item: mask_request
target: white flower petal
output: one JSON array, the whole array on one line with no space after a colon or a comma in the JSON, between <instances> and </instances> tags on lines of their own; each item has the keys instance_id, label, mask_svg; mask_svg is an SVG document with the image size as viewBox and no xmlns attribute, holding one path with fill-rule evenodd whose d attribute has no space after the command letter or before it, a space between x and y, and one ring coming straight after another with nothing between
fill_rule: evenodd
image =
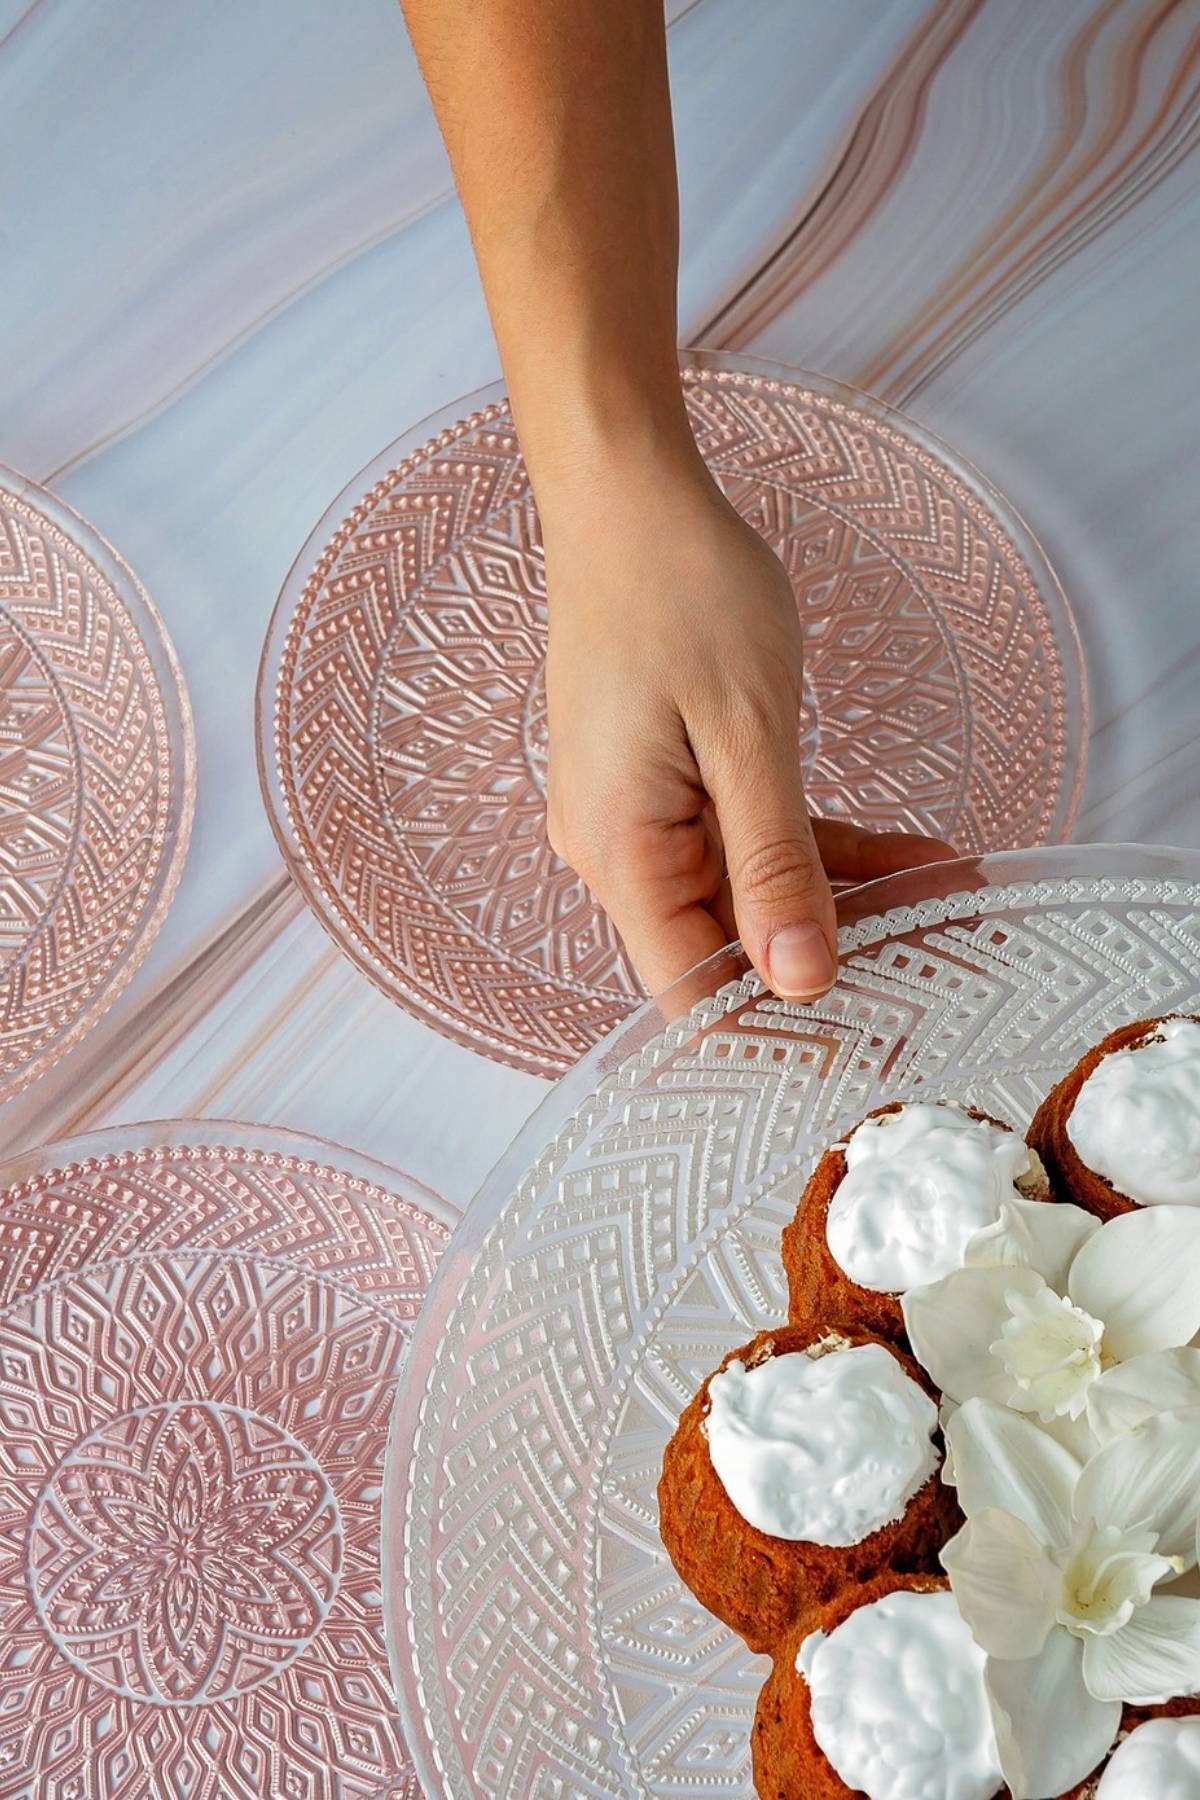
<instances>
[{"instance_id":1,"label":"white flower petal","mask_svg":"<svg viewBox=\"0 0 1200 1800\"><path fill-rule=\"evenodd\" d=\"M1108 1222L1084 1244L1072 1264L1068 1285L1071 1300L1106 1324L1105 1353L1109 1358L1123 1361L1143 1353L1186 1345L1200 1329L1200 1207L1154 1206L1120 1216Z\"/></svg>"},{"instance_id":2,"label":"white flower petal","mask_svg":"<svg viewBox=\"0 0 1200 1800\"><path fill-rule=\"evenodd\" d=\"M1080 1477L1080 1464L1072 1454L1032 1420L988 1401L976 1399L965 1402L950 1422L948 1438L952 1455L959 1502L969 1518L996 1507L1022 1521L1048 1550L1065 1549L1072 1537L1071 1498Z\"/></svg>"},{"instance_id":3,"label":"white flower petal","mask_svg":"<svg viewBox=\"0 0 1200 1800\"><path fill-rule=\"evenodd\" d=\"M1177 1563L1155 1552L1156 1534L1148 1529L1125 1531L1111 1525L1098 1530L1089 1523L1082 1530L1061 1573L1057 1622L1080 1634L1107 1635L1120 1631L1149 1599L1157 1583L1176 1577Z\"/></svg>"},{"instance_id":4,"label":"white flower petal","mask_svg":"<svg viewBox=\"0 0 1200 1800\"><path fill-rule=\"evenodd\" d=\"M1090 1694L1097 1700L1121 1700L1140 1705L1157 1704L1179 1695L1189 1695L1200 1691L1200 1601L1169 1595L1157 1595L1136 1610L1127 1624L1109 1636L1087 1638L1083 1654L1083 1675Z\"/></svg>"},{"instance_id":5,"label":"white flower petal","mask_svg":"<svg viewBox=\"0 0 1200 1800\"><path fill-rule=\"evenodd\" d=\"M1010 1404L1020 1411L1036 1413L1043 1425L1062 1415L1077 1418L1085 1414L1087 1390L1102 1371L1101 1347L1104 1325L1044 1284L1031 1300L1011 1290L1008 1297L1010 1311L999 1338L990 1345L991 1351L1008 1373L1015 1388Z\"/></svg>"},{"instance_id":6,"label":"white flower petal","mask_svg":"<svg viewBox=\"0 0 1200 1800\"><path fill-rule=\"evenodd\" d=\"M1067 1414L1042 1424L1042 1428L1073 1455L1082 1467L1101 1445L1092 1431L1085 1413L1074 1421Z\"/></svg>"},{"instance_id":7,"label":"white flower petal","mask_svg":"<svg viewBox=\"0 0 1200 1800\"><path fill-rule=\"evenodd\" d=\"M939 1425L945 1446L942 1459L941 1478L944 1485L955 1486L952 1459L950 1454L948 1434L950 1421L958 1410L958 1403L943 1396L939 1408Z\"/></svg>"},{"instance_id":8,"label":"white flower petal","mask_svg":"<svg viewBox=\"0 0 1200 1800\"><path fill-rule=\"evenodd\" d=\"M989 1508L969 1520L943 1548L940 1559L947 1573L958 1608L978 1645L989 1655L1005 1660L1022 1659L1038 1654L1054 1621L1062 1574L1027 1525L1008 1513Z\"/></svg>"},{"instance_id":9,"label":"white flower petal","mask_svg":"<svg viewBox=\"0 0 1200 1800\"><path fill-rule=\"evenodd\" d=\"M1138 1522L1158 1532L1158 1550L1165 1555L1183 1558L1185 1569L1192 1566L1194 1531L1200 1530L1200 1405L1158 1412L1104 1444L1088 1462L1077 1488L1074 1510L1077 1520L1088 1516L1099 1523L1139 1513Z\"/></svg>"},{"instance_id":10,"label":"white flower petal","mask_svg":"<svg viewBox=\"0 0 1200 1800\"><path fill-rule=\"evenodd\" d=\"M1098 1218L1073 1204L1029 1200L1013 1196L1004 1200L996 1221L973 1235L964 1251L965 1266L1021 1265L1031 1267L1041 1274L1050 1287L1065 1293L1068 1272L1079 1249L1101 1227Z\"/></svg>"},{"instance_id":11,"label":"white flower petal","mask_svg":"<svg viewBox=\"0 0 1200 1800\"><path fill-rule=\"evenodd\" d=\"M1200 1406L1200 1349L1188 1347L1147 1353L1110 1368L1093 1383L1087 1393L1087 1418L1099 1446L1134 1428L1158 1412L1182 1410Z\"/></svg>"},{"instance_id":12,"label":"white flower petal","mask_svg":"<svg viewBox=\"0 0 1200 1800\"><path fill-rule=\"evenodd\" d=\"M1180 1556L1189 1567L1196 1554L1197 1521L1200 1516L1200 1408L1185 1412L1158 1414L1101 1448L1085 1467L1074 1492L1073 1511L1078 1522L1091 1521L1098 1527L1113 1526L1126 1530L1144 1526L1158 1533L1157 1551L1164 1556Z\"/></svg>"},{"instance_id":13,"label":"white flower petal","mask_svg":"<svg viewBox=\"0 0 1200 1800\"><path fill-rule=\"evenodd\" d=\"M901 1302L907 1332L915 1355L940 1390L959 1402L978 1396L1004 1402L1010 1395L1013 1386L1001 1363L990 1354L989 1345L997 1338L1010 1314L1006 1295L1012 1291L1030 1297L1044 1289L1042 1278L1032 1269L1006 1268L959 1269L939 1282L908 1290Z\"/></svg>"},{"instance_id":14,"label":"white flower petal","mask_svg":"<svg viewBox=\"0 0 1200 1800\"><path fill-rule=\"evenodd\" d=\"M1115 1739L1121 1717L1121 1703L1098 1701L1089 1694L1082 1677L1082 1644L1068 1632L1056 1626L1039 1655L1019 1661L988 1660L985 1676L1002 1770L1016 1800L1052 1800L1085 1779L1105 1757Z\"/></svg>"}]
</instances>

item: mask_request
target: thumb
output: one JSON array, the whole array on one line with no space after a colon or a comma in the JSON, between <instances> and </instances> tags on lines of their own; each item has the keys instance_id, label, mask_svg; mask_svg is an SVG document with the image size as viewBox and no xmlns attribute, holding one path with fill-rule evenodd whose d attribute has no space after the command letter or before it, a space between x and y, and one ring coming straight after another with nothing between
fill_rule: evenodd
<instances>
[{"instance_id":1,"label":"thumb","mask_svg":"<svg viewBox=\"0 0 1200 1800\"><path fill-rule=\"evenodd\" d=\"M833 898L813 833L803 789L797 738L792 734L789 742L761 743L757 756L706 774L706 785L714 802L723 839L737 928L745 949L767 985L781 997L807 999L826 993L836 979L836 922Z\"/></svg>"}]
</instances>

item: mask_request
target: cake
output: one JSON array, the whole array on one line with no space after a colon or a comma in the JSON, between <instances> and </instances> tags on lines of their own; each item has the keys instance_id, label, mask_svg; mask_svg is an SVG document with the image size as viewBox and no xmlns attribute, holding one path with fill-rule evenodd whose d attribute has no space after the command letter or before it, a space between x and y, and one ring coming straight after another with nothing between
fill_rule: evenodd
<instances>
[{"instance_id":1,"label":"cake","mask_svg":"<svg viewBox=\"0 0 1200 1800\"><path fill-rule=\"evenodd\" d=\"M752 1741L754 1781L760 1800L861 1800L865 1792L875 1800L1011 1800L1001 1776L984 1685L983 1660L960 1617L944 1578L887 1573L855 1590L847 1590L817 1613L812 1631L796 1633L780 1644L756 1711ZM1104 1766L1057 1800L1197 1800L1200 1795L1200 1699L1181 1699L1153 1708L1125 1708L1119 1741ZM913 1722L914 1753L905 1761L904 1731ZM929 1630L921 1616L931 1599ZM935 1759L939 1749L945 1762L940 1773Z\"/></svg>"},{"instance_id":2,"label":"cake","mask_svg":"<svg viewBox=\"0 0 1200 1800\"><path fill-rule=\"evenodd\" d=\"M687 1407L666 1450L659 1493L661 1537L680 1576L701 1603L760 1652L803 1623L844 1588L873 1578L884 1570L936 1570L938 1551L959 1518L953 1491L942 1480L936 1392L909 1355L867 1334L791 1326L759 1334L751 1343L729 1354Z\"/></svg>"},{"instance_id":3,"label":"cake","mask_svg":"<svg viewBox=\"0 0 1200 1800\"><path fill-rule=\"evenodd\" d=\"M685 1409L665 1453L659 1492L661 1537L677 1571L699 1602L772 1660L752 1729L753 1774L760 1800L1013 1800L1200 1800L1200 1338L1193 1338L1200 1261L1200 1111L1200 1018L1175 1015L1130 1023L1106 1037L1045 1098L1024 1141L991 1115L949 1101L893 1103L871 1114L821 1157L782 1236L790 1321L728 1354ZM954 1446L947 1467L938 1418Z\"/></svg>"},{"instance_id":4,"label":"cake","mask_svg":"<svg viewBox=\"0 0 1200 1800\"><path fill-rule=\"evenodd\" d=\"M904 1342L900 1296L912 1286L936 1281L960 1266L968 1238L995 1222L1006 1195L1048 1200L1050 1191L1042 1167L1023 1140L1004 1123L976 1110L941 1102L888 1105L867 1116L845 1139L821 1156L782 1239L792 1323L821 1318Z\"/></svg>"},{"instance_id":5,"label":"cake","mask_svg":"<svg viewBox=\"0 0 1200 1800\"><path fill-rule=\"evenodd\" d=\"M1084 1056L1039 1106L1027 1140L1043 1161L1051 1181L1066 1197L1105 1220L1147 1204L1200 1205L1200 1019L1184 1016L1169 1016L1130 1023L1112 1032Z\"/></svg>"},{"instance_id":6,"label":"cake","mask_svg":"<svg viewBox=\"0 0 1200 1800\"><path fill-rule=\"evenodd\" d=\"M984 1684L982 1655L975 1646L943 1578L904 1576L892 1570L841 1594L820 1610L810 1631L795 1634L780 1644L757 1707L752 1740L754 1781L761 1800L859 1800L867 1792L876 1800L992 1800L1010 1793L1002 1780Z\"/></svg>"}]
</instances>

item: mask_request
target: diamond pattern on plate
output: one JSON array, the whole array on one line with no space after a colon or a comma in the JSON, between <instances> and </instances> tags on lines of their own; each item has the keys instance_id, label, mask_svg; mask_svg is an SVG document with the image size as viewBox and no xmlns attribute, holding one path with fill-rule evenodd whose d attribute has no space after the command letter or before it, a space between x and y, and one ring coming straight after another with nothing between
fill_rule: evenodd
<instances>
[{"instance_id":1,"label":"diamond pattern on plate","mask_svg":"<svg viewBox=\"0 0 1200 1800\"><path fill-rule=\"evenodd\" d=\"M562 1073L630 1011L642 991L610 922L545 841L545 585L540 528L506 400L497 397L420 442L408 440L378 458L317 528L281 598L264 657L259 696L263 778L279 841L306 895L334 936L384 992L466 1045L538 1073ZM970 853L1055 840L1069 832L1081 771L1082 671L1067 608L1043 556L1003 501L917 427L853 391L815 377L772 375L700 359L684 368L685 393L698 444L734 504L776 548L790 571L805 632L807 715L801 748L815 810L875 826L931 831Z\"/></svg>"},{"instance_id":2,"label":"diamond pattern on plate","mask_svg":"<svg viewBox=\"0 0 1200 1800\"><path fill-rule=\"evenodd\" d=\"M450 1210L406 1180L344 1153L258 1128L199 1125L122 1129L22 1158L0 1170L0 1798L3 1800L259 1800L264 1794L324 1800L415 1800L416 1784L400 1733L382 1636L378 1503L389 1416L418 1304L449 1234Z\"/></svg>"}]
</instances>

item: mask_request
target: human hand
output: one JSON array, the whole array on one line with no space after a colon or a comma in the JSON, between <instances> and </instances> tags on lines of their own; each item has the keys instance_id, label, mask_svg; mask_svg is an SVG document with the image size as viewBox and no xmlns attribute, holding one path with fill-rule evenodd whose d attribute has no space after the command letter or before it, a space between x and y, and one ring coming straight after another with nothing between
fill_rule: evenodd
<instances>
[{"instance_id":1,"label":"human hand","mask_svg":"<svg viewBox=\"0 0 1200 1800\"><path fill-rule=\"evenodd\" d=\"M956 854L949 845L913 834L878 834L808 816L799 754L802 642L796 605L787 573L770 549L731 507L697 459L696 467L588 471L586 481L565 481L541 499L550 613L547 677L550 747L548 830L554 850L577 870L610 914L649 990L657 993L737 934L765 983L780 995L810 999L835 980L835 915L829 880L861 881Z\"/></svg>"}]
</instances>

